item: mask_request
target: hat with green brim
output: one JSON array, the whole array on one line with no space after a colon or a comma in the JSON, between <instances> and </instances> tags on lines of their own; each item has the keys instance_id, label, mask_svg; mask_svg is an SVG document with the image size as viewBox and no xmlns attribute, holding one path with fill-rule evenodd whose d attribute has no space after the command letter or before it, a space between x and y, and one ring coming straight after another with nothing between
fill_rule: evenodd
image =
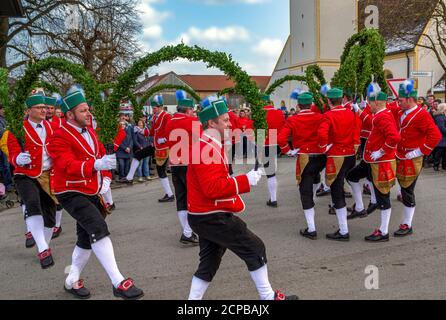
<instances>
[{"instance_id":1,"label":"hat with green brim","mask_svg":"<svg viewBox=\"0 0 446 320\"><path fill-rule=\"evenodd\" d=\"M386 93L382 92L380 92L374 97L369 97L369 100L372 101L387 101L388 97Z\"/></svg>"},{"instance_id":2,"label":"hat with green brim","mask_svg":"<svg viewBox=\"0 0 446 320\"><path fill-rule=\"evenodd\" d=\"M418 99L418 94L417 90L413 90L409 92L405 89L403 85L401 85L399 89L398 96L401 98L409 98L411 97L416 99L417 97Z\"/></svg>"},{"instance_id":3,"label":"hat with green brim","mask_svg":"<svg viewBox=\"0 0 446 320\"><path fill-rule=\"evenodd\" d=\"M299 105L309 105L313 103L313 96L310 94L306 92L299 95L297 100Z\"/></svg>"},{"instance_id":4,"label":"hat with green brim","mask_svg":"<svg viewBox=\"0 0 446 320\"><path fill-rule=\"evenodd\" d=\"M229 111L226 103L224 100L220 99L212 101L208 98L202 101L203 110L198 114L200 122L204 124L205 123L210 120L214 119L228 112Z\"/></svg>"},{"instance_id":5,"label":"hat with green brim","mask_svg":"<svg viewBox=\"0 0 446 320\"><path fill-rule=\"evenodd\" d=\"M63 113L65 113L73 109L79 105L83 103L87 103L87 102L84 96L80 91L77 91L70 94L63 99L63 103L61 105L61 109Z\"/></svg>"},{"instance_id":6,"label":"hat with green brim","mask_svg":"<svg viewBox=\"0 0 446 320\"><path fill-rule=\"evenodd\" d=\"M191 99L180 99L182 100L178 100L178 106L181 107L194 108L194 101Z\"/></svg>"},{"instance_id":7,"label":"hat with green brim","mask_svg":"<svg viewBox=\"0 0 446 320\"><path fill-rule=\"evenodd\" d=\"M343 90L339 88L332 88L334 89L330 89L327 93L327 98L332 99L339 99L343 98Z\"/></svg>"},{"instance_id":8,"label":"hat with green brim","mask_svg":"<svg viewBox=\"0 0 446 320\"><path fill-rule=\"evenodd\" d=\"M25 103L28 109L38 105L46 105L45 96L44 96L40 94L36 94L31 96L26 99Z\"/></svg>"},{"instance_id":9,"label":"hat with green brim","mask_svg":"<svg viewBox=\"0 0 446 320\"><path fill-rule=\"evenodd\" d=\"M45 97L45 104L51 106L55 107L56 105L57 99L54 97Z\"/></svg>"},{"instance_id":10,"label":"hat with green brim","mask_svg":"<svg viewBox=\"0 0 446 320\"><path fill-rule=\"evenodd\" d=\"M151 101L151 106L154 107L159 107L164 105L164 103L163 99L161 95L156 95Z\"/></svg>"}]
</instances>

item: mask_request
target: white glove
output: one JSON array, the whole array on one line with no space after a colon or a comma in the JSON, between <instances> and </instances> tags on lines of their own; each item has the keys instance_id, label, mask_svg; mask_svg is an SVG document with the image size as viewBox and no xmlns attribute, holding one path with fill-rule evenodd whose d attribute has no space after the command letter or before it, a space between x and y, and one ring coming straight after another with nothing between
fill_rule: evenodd
<instances>
[{"instance_id":1,"label":"white glove","mask_svg":"<svg viewBox=\"0 0 446 320\"><path fill-rule=\"evenodd\" d=\"M94 164L94 169L97 171L107 170L111 170L116 169L116 155L114 154L112 155L106 155L102 158L101 159L97 159Z\"/></svg>"},{"instance_id":2,"label":"white glove","mask_svg":"<svg viewBox=\"0 0 446 320\"><path fill-rule=\"evenodd\" d=\"M381 149L377 151L371 153L371 158L374 162L375 161L379 159L383 156L385 152Z\"/></svg>"},{"instance_id":3,"label":"white glove","mask_svg":"<svg viewBox=\"0 0 446 320\"><path fill-rule=\"evenodd\" d=\"M17 156L16 161L17 165L22 167L27 165L31 163L32 161L29 153L22 152Z\"/></svg>"},{"instance_id":4,"label":"white glove","mask_svg":"<svg viewBox=\"0 0 446 320\"><path fill-rule=\"evenodd\" d=\"M326 153L332 148L333 144L331 144L327 146L325 152Z\"/></svg>"},{"instance_id":5,"label":"white glove","mask_svg":"<svg viewBox=\"0 0 446 320\"><path fill-rule=\"evenodd\" d=\"M110 188L111 181L110 178L106 177L103 180L103 181L100 193L102 195L108 192Z\"/></svg>"},{"instance_id":6,"label":"white glove","mask_svg":"<svg viewBox=\"0 0 446 320\"><path fill-rule=\"evenodd\" d=\"M362 100L360 104L361 111L362 110L364 110L366 108L367 104L366 100Z\"/></svg>"},{"instance_id":7,"label":"white glove","mask_svg":"<svg viewBox=\"0 0 446 320\"><path fill-rule=\"evenodd\" d=\"M292 157L293 151L295 150L289 150L286 154L287 156Z\"/></svg>"},{"instance_id":8,"label":"white glove","mask_svg":"<svg viewBox=\"0 0 446 320\"><path fill-rule=\"evenodd\" d=\"M260 180L262 176L262 175L261 171L257 171L253 170L249 172L246 175L248 179L250 186L256 186Z\"/></svg>"},{"instance_id":9,"label":"white glove","mask_svg":"<svg viewBox=\"0 0 446 320\"><path fill-rule=\"evenodd\" d=\"M360 109L359 105L357 103L353 103L355 104L352 104L352 108L355 113L358 113Z\"/></svg>"},{"instance_id":10,"label":"white glove","mask_svg":"<svg viewBox=\"0 0 446 320\"><path fill-rule=\"evenodd\" d=\"M407 153L406 156L406 158L410 160L418 157L423 156L423 154L419 148L417 148L417 149Z\"/></svg>"},{"instance_id":11,"label":"white glove","mask_svg":"<svg viewBox=\"0 0 446 320\"><path fill-rule=\"evenodd\" d=\"M164 144L167 140L164 138L158 138L157 143L160 144Z\"/></svg>"}]
</instances>

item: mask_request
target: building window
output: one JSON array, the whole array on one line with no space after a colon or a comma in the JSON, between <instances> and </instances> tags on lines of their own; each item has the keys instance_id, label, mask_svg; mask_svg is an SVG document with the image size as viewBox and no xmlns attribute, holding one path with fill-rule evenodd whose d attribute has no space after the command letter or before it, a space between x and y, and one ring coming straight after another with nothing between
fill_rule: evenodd
<instances>
[{"instance_id":1,"label":"building window","mask_svg":"<svg viewBox=\"0 0 446 320\"><path fill-rule=\"evenodd\" d=\"M385 79L392 79L394 78L393 74L390 70L386 69L384 71Z\"/></svg>"}]
</instances>

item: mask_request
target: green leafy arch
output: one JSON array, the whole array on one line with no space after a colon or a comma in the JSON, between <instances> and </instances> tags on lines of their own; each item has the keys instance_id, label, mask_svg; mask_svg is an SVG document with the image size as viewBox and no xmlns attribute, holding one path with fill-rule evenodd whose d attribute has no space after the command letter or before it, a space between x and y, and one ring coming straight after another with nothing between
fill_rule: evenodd
<instances>
[{"instance_id":1,"label":"green leafy arch","mask_svg":"<svg viewBox=\"0 0 446 320\"><path fill-rule=\"evenodd\" d=\"M103 106L103 111L95 114L98 118L101 117L101 123L106 123L108 127L101 127L101 132L103 139L111 142L116 132L116 125L111 121L106 121L106 118L116 118L119 111L119 103L122 97L128 96L128 91L135 87L137 78L145 72L148 68L158 65L163 62L171 62L178 58L183 58L193 62L201 61L206 63L208 67L215 67L219 69L228 76L236 83L235 89L242 94L251 105L253 117L256 129L263 129L267 128L265 117L265 113L261 102L259 89L254 81L253 82L249 76L232 58L232 56L222 52L210 51L197 46L191 47L184 44L180 44L175 46L168 46L163 48L156 52L147 55L134 63L127 71L120 75L112 94Z\"/></svg>"},{"instance_id":2,"label":"green leafy arch","mask_svg":"<svg viewBox=\"0 0 446 320\"><path fill-rule=\"evenodd\" d=\"M23 141L24 136L23 123L23 118L25 111L25 102L34 87L35 84L39 82L39 75L48 70L55 69L71 75L83 88L86 94L86 98L96 106L102 106L102 102L96 82L89 72L84 69L81 65L75 64L63 59L51 57L39 61L31 65L27 68L23 77L15 84L14 89L15 96L11 105L5 109L10 131L19 139Z\"/></svg>"},{"instance_id":3,"label":"green leafy arch","mask_svg":"<svg viewBox=\"0 0 446 320\"><path fill-rule=\"evenodd\" d=\"M345 91L349 91L357 96L365 95L368 84L372 81L373 76L383 90L388 90L384 72L385 44L384 40L377 29L365 29L360 32L352 36L346 43L341 59L341 65L339 69L335 74L331 82L332 86L342 87Z\"/></svg>"}]
</instances>

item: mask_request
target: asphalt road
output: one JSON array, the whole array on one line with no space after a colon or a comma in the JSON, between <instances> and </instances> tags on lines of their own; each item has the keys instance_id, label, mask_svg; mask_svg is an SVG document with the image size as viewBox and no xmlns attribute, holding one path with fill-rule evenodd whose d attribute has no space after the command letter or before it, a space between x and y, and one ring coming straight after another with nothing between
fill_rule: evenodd
<instances>
[{"instance_id":1,"label":"asphalt road","mask_svg":"<svg viewBox=\"0 0 446 320\"><path fill-rule=\"evenodd\" d=\"M248 195L243 196L248 208L242 216L250 229L263 239L266 245L270 280L274 288L298 295L302 299L446 299L446 218L444 207L446 196L446 172L435 173L432 169L424 170L416 189L418 206L415 215L413 236L400 239L393 238L387 243L367 243L362 239L379 226L379 211L365 219L349 222L351 241L346 243L331 242L325 239L325 233L334 232L337 228L336 217L328 215L329 197L318 198L316 202L316 221L320 240L313 241L300 237L297 230L306 226L294 178L294 159L279 159L279 208L271 209L265 205L268 198L266 178ZM119 267L124 276L132 277L137 285L145 291L145 299L187 299L189 291L191 278L198 264L198 247L184 247L179 242L180 230L174 203L161 204L157 201L163 194L159 180L113 190L117 209L108 220L109 227ZM72 299L63 289L65 271L71 260L72 250L75 244L75 222L67 213L63 215L63 233L51 245L56 265L48 270L41 270L35 249L24 249L24 221L19 207L0 212L0 276L3 289L0 293L0 299ZM224 257L220 269L206 294L206 299L259 299L244 263L229 251ZM110 281L93 255L82 276L92 293L92 299L114 299ZM402 205L394 199L390 230L392 234L400 224L403 212ZM375 283L380 289L366 289L366 283L370 283L365 270L368 266L375 266ZM249 167L238 166L236 171L241 172ZM395 189L391 198L396 199Z\"/></svg>"}]
</instances>

